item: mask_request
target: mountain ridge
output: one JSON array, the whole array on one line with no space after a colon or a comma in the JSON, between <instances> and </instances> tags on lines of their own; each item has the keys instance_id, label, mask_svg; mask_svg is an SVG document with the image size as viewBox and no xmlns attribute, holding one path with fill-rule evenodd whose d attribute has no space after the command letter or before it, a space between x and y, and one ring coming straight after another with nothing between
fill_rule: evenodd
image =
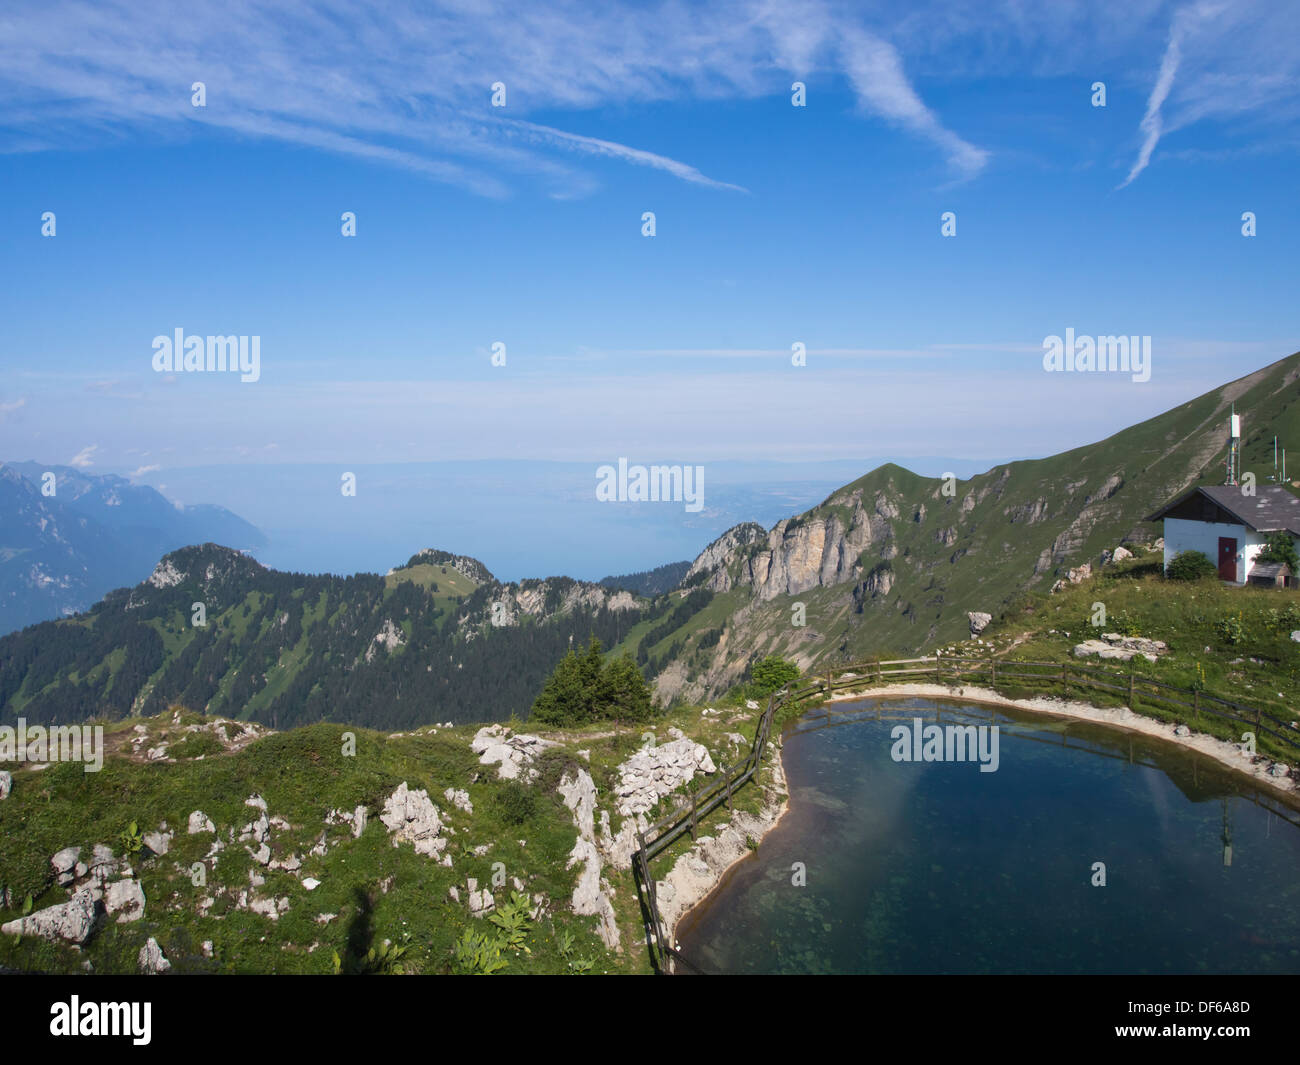
<instances>
[{"instance_id":1,"label":"mountain ridge","mask_svg":"<svg viewBox=\"0 0 1300 1065\"><path fill-rule=\"evenodd\" d=\"M998 615L1028 595L1042 595L1070 569L1121 543L1155 540L1143 517L1193 483L1215 481L1226 442L1226 412L1234 402L1246 419L1242 469L1264 472L1273 436L1300 437L1298 352L1101 440L1048 457L1000 464L964 480L928 478L887 462L833 492L816 506L764 528L750 521L733 526L699 552L675 589L648 599L625 589L559 576L502 583L473 556L427 547L384 575L316 576L267 569L238 551L209 543L169 553L140 585L111 593L86 614L0 639L0 708L44 719L157 712L176 700L194 710L243 716L276 727L318 720L347 720L376 727L401 727L433 721L488 721L526 715L545 677L567 648L595 634L612 652L628 651L648 670L661 701L713 699L745 677L755 659L776 653L807 669L875 654L914 653L966 637L971 610ZM196 631L189 612L203 601L211 627Z\"/></svg>"}]
</instances>

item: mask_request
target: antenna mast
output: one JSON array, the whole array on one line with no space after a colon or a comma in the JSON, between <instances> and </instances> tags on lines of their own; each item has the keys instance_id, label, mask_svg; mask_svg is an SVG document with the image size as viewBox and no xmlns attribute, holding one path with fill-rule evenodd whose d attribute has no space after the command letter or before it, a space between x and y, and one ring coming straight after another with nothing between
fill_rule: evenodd
<instances>
[{"instance_id":1,"label":"antenna mast","mask_svg":"<svg viewBox=\"0 0 1300 1065\"><path fill-rule=\"evenodd\" d=\"M1226 485L1235 486L1238 482L1239 457L1241 429L1241 417L1235 414L1235 403L1230 416L1230 430L1229 449L1227 459L1227 474Z\"/></svg>"}]
</instances>

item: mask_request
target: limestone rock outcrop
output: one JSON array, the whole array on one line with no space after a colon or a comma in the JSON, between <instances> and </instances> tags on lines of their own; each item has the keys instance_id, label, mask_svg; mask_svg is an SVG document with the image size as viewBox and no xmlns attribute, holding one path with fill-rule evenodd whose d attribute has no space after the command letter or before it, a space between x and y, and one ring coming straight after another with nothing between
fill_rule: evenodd
<instances>
[{"instance_id":1,"label":"limestone rock outcrop","mask_svg":"<svg viewBox=\"0 0 1300 1065\"><path fill-rule=\"evenodd\" d=\"M0 933L11 935L28 935L80 945L88 940L94 929L99 910L99 906L90 888L83 888L72 896L67 902L55 905L6 923L0 927Z\"/></svg>"},{"instance_id":2,"label":"limestone rock outcrop","mask_svg":"<svg viewBox=\"0 0 1300 1065\"><path fill-rule=\"evenodd\" d=\"M471 742L471 750L478 755L481 764L498 766L498 776L503 779L517 779L532 780L536 771L529 768L530 763L546 748L556 746L553 742L531 735L514 733L508 728L499 724L480 728Z\"/></svg>"},{"instance_id":3,"label":"limestone rock outcrop","mask_svg":"<svg viewBox=\"0 0 1300 1065\"><path fill-rule=\"evenodd\" d=\"M1073 655L1079 658L1095 656L1101 659L1128 661L1136 655L1140 655L1154 663L1159 656L1167 651L1167 644L1163 641L1137 637L1129 637L1114 633L1105 633L1098 639L1087 640L1073 647Z\"/></svg>"},{"instance_id":4,"label":"limestone rock outcrop","mask_svg":"<svg viewBox=\"0 0 1300 1065\"><path fill-rule=\"evenodd\" d=\"M411 843L417 853L437 859L442 858L448 841L443 835L444 828L439 811L432 802L426 789L411 791L405 780L385 802L380 819L392 835L394 847L405 841ZM449 854L443 864L451 865Z\"/></svg>"},{"instance_id":5,"label":"limestone rock outcrop","mask_svg":"<svg viewBox=\"0 0 1300 1065\"><path fill-rule=\"evenodd\" d=\"M645 747L619 766L619 782L615 789L617 797L616 810L623 817L646 813L654 808L663 797L694 778L698 773L711 774L717 771L706 747L678 734L678 738L664 744Z\"/></svg>"}]
</instances>

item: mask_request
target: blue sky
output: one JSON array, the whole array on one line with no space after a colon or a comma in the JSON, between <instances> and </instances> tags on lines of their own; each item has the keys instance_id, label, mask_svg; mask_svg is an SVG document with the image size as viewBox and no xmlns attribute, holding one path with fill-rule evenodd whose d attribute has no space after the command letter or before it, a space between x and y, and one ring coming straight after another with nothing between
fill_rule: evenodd
<instances>
[{"instance_id":1,"label":"blue sky","mask_svg":"<svg viewBox=\"0 0 1300 1065\"><path fill-rule=\"evenodd\" d=\"M480 459L713 463L935 455L985 459L1046 454L1089 442L1297 349L1296 158L1300 140L1300 7L1275 3L975 4L810 4L398 4L361 14L351 4L221 4L71 3L12 4L0 18L0 315L0 456L136 473L159 485L178 467L306 462L338 466ZM1066 332L1152 336L1152 380L1045 373L1042 339ZM261 336L260 380L153 372L151 341L174 331ZM358 236L340 236L341 212L356 212ZM792 81L807 83L807 107L791 107ZM940 236L942 212L956 212L957 236ZM56 212L57 237L41 236L42 212ZM1242 237L1242 212L1256 213L1258 236ZM1091 106L1093 81L1106 83L1107 107ZM191 106L192 82L206 83L206 107ZM656 236L641 236L642 212L656 212ZM792 343L807 345L807 366L791 366ZM506 343L507 366L488 362L495 341ZM506 107L490 106L495 81L506 84Z\"/></svg>"}]
</instances>

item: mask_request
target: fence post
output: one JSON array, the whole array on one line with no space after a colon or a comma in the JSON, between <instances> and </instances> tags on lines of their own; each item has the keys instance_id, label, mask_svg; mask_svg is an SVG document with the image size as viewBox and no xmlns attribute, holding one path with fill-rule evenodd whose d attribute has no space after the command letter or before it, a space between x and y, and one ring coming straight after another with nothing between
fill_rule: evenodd
<instances>
[{"instance_id":1,"label":"fence post","mask_svg":"<svg viewBox=\"0 0 1300 1065\"><path fill-rule=\"evenodd\" d=\"M692 789L691 796L691 814L690 829L692 840L696 840L697 814L697 807L698 797L696 792Z\"/></svg>"},{"instance_id":2,"label":"fence post","mask_svg":"<svg viewBox=\"0 0 1300 1065\"><path fill-rule=\"evenodd\" d=\"M1199 722L1199 689L1195 689L1193 692L1194 700L1193 704L1194 714L1194 720Z\"/></svg>"},{"instance_id":3,"label":"fence post","mask_svg":"<svg viewBox=\"0 0 1300 1065\"><path fill-rule=\"evenodd\" d=\"M1129 701L1130 709L1132 709L1135 697L1135 673L1130 672L1129 681Z\"/></svg>"}]
</instances>

